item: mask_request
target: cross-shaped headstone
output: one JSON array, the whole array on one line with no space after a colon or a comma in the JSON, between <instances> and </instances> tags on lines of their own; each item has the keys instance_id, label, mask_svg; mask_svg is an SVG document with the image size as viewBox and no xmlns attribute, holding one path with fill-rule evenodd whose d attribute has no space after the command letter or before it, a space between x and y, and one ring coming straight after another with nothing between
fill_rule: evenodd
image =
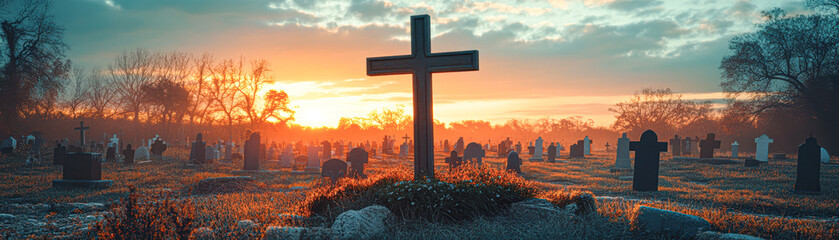
<instances>
[{"instance_id":1,"label":"cross-shaped headstone","mask_svg":"<svg viewBox=\"0 0 839 240\"><path fill-rule=\"evenodd\" d=\"M410 140L410 138L407 134L403 137L401 137L405 140L404 143L405 144L407 145L408 141L409 138Z\"/></svg>"},{"instance_id":2,"label":"cross-shaped headstone","mask_svg":"<svg viewBox=\"0 0 839 240\"><path fill-rule=\"evenodd\" d=\"M700 158L713 158L714 154L714 149L719 148L720 148L721 144L721 140L715 140L715 134L711 133L707 133L706 139L700 141Z\"/></svg>"},{"instance_id":3,"label":"cross-shaped headstone","mask_svg":"<svg viewBox=\"0 0 839 240\"><path fill-rule=\"evenodd\" d=\"M629 149L636 152L635 157L636 161L634 170L633 183L633 191L657 191L659 170L659 163L660 157L659 152L666 152L668 147L667 142L657 142L657 135L651 130L646 130L641 136L638 142L632 141L629 145Z\"/></svg>"},{"instance_id":4,"label":"cross-shaped headstone","mask_svg":"<svg viewBox=\"0 0 839 240\"><path fill-rule=\"evenodd\" d=\"M80 127L75 128L76 131L80 131L80 141L81 139L80 145L82 149L84 149L86 140L85 137L85 131L91 129L88 127L84 126L84 122L82 121L80 121Z\"/></svg>"},{"instance_id":5,"label":"cross-shaped headstone","mask_svg":"<svg viewBox=\"0 0 839 240\"><path fill-rule=\"evenodd\" d=\"M414 164L415 178L434 177L433 125L432 90L431 73L442 72L471 71L478 70L478 50L454 52L431 53L430 44L430 16L426 15L411 16L411 54L407 55L367 58L367 74L371 76L401 74L413 74L414 132L415 141Z\"/></svg>"}]
</instances>

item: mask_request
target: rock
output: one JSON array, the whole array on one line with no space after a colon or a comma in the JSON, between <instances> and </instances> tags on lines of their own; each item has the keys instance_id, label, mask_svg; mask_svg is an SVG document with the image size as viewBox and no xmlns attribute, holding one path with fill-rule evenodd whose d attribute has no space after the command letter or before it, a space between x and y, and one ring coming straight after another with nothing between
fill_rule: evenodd
<instances>
[{"instance_id":1,"label":"rock","mask_svg":"<svg viewBox=\"0 0 839 240\"><path fill-rule=\"evenodd\" d=\"M257 224L251 220L247 219L243 220L241 220L237 222L237 228L249 230L257 226Z\"/></svg>"},{"instance_id":2,"label":"rock","mask_svg":"<svg viewBox=\"0 0 839 240\"><path fill-rule=\"evenodd\" d=\"M665 210L644 206L640 206L636 211L637 216L632 221L632 225L649 231L655 233L662 233L666 232L677 238L686 238L690 239L695 237L701 231L710 230L712 225L706 220L696 216Z\"/></svg>"},{"instance_id":3,"label":"rock","mask_svg":"<svg viewBox=\"0 0 839 240\"><path fill-rule=\"evenodd\" d=\"M349 210L339 215L332 226L333 236L338 239L370 239L379 237L386 229L385 225L388 219L394 216L388 208L378 205L373 205L357 211L355 210Z\"/></svg>"},{"instance_id":4,"label":"rock","mask_svg":"<svg viewBox=\"0 0 839 240\"><path fill-rule=\"evenodd\" d=\"M576 203L572 203L565 206L565 211L568 212L577 212L578 208L577 204Z\"/></svg>"},{"instance_id":5,"label":"rock","mask_svg":"<svg viewBox=\"0 0 839 240\"><path fill-rule=\"evenodd\" d=\"M562 216L571 217L572 215L570 213L558 208L549 201L544 199L536 198L531 199L515 203L512 204L509 209L509 215L513 216L535 218L540 218Z\"/></svg>"},{"instance_id":6,"label":"rock","mask_svg":"<svg viewBox=\"0 0 839 240\"><path fill-rule=\"evenodd\" d=\"M15 215L3 213L0 213L0 220L13 220L17 217Z\"/></svg>"},{"instance_id":7,"label":"rock","mask_svg":"<svg viewBox=\"0 0 839 240\"><path fill-rule=\"evenodd\" d=\"M307 229L302 227L293 227L273 226L269 226L265 231L263 240L296 240L300 239L302 235L306 232Z\"/></svg>"},{"instance_id":8,"label":"rock","mask_svg":"<svg viewBox=\"0 0 839 240\"><path fill-rule=\"evenodd\" d=\"M189 239L200 240L209 240L214 239L214 231L211 229L206 227L202 227L193 230L189 238Z\"/></svg>"},{"instance_id":9,"label":"rock","mask_svg":"<svg viewBox=\"0 0 839 240\"><path fill-rule=\"evenodd\" d=\"M742 234L728 233L724 234L718 239L723 240L763 240L763 238L756 237Z\"/></svg>"}]
</instances>

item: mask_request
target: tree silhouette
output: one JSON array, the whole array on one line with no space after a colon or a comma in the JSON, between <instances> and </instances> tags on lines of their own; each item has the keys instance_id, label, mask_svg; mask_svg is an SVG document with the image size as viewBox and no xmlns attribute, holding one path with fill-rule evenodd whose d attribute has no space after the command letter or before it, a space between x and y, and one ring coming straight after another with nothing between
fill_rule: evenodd
<instances>
[{"instance_id":1,"label":"tree silhouette","mask_svg":"<svg viewBox=\"0 0 839 240\"><path fill-rule=\"evenodd\" d=\"M700 120L708 118L711 112L711 107L710 102L698 102L683 100L681 94L675 94L669 89L656 89L646 88L632 96L628 102L622 102L617 104L608 110L617 114L613 127L620 132L627 132L634 135L639 134L647 129L652 129L658 132L665 133L675 131L686 126L690 126Z\"/></svg>"}]
</instances>

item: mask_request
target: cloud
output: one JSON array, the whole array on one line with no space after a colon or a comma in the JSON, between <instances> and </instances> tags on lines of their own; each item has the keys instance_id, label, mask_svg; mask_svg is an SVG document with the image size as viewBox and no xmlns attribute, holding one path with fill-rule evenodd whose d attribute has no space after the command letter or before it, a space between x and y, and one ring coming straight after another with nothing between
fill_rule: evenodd
<instances>
[{"instance_id":1,"label":"cloud","mask_svg":"<svg viewBox=\"0 0 839 240\"><path fill-rule=\"evenodd\" d=\"M607 4L607 7L610 9L622 11L633 11L644 8L648 8L658 6L664 3L660 0L617 0Z\"/></svg>"}]
</instances>

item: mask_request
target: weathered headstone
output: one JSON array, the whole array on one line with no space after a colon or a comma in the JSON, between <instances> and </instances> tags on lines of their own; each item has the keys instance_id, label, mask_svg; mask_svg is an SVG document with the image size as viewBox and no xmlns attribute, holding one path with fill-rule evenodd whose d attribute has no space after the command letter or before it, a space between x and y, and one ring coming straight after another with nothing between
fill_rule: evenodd
<instances>
[{"instance_id":1,"label":"weathered headstone","mask_svg":"<svg viewBox=\"0 0 839 240\"><path fill-rule=\"evenodd\" d=\"M356 178L364 178L367 176L364 172L364 164L368 163L368 157L369 159L368 153L362 148L353 148L348 154L347 158L351 165L350 172L350 176Z\"/></svg>"},{"instance_id":2,"label":"weathered headstone","mask_svg":"<svg viewBox=\"0 0 839 240\"><path fill-rule=\"evenodd\" d=\"M690 137L686 137L686 138L682 140L682 150L681 155L689 156L697 153L695 153L691 151L692 147L691 146L697 143L692 143L692 139Z\"/></svg>"},{"instance_id":3,"label":"weathered headstone","mask_svg":"<svg viewBox=\"0 0 839 240\"><path fill-rule=\"evenodd\" d=\"M449 165L450 169L456 168L456 167L460 166L463 162L462 157L459 157L456 150L455 152L454 150L450 152L450 156L445 158L445 162Z\"/></svg>"},{"instance_id":4,"label":"weathered headstone","mask_svg":"<svg viewBox=\"0 0 839 240\"><path fill-rule=\"evenodd\" d=\"M192 142L192 144L188 162L195 164L207 164L208 162L206 159L206 144L203 140L203 133L197 133L196 140ZM152 154L155 149L154 145L152 145Z\"/></svg>"},{"instance_id":5,"label":"weathered headstone","mask_svg":"<svg viewBox=\"0 0 839 240\"><path fill-rule=\"evenodd\" d=\"M527 146L528 154L532 156L535 154L535 145L534 147L533 142L530 142L528 148Z\"/></svg>"},{"instance_id":6,"label":"weathered headstone","mask_svg":"<svg viewBox=\"0 0 839 240\"><path fill-rule=\"evenodd\" d=\"M451 150L450 145L448 140L445 140L443 146L443 151L446 152L450 152Z\"/></svg>"},{"instance_id":7,"label":"weathered headstone","mask_svg":"<svg viewBox=\"0 0 839 240\"><path fill-rule=\"evenodd\" d=\"M0 144L0 153L6 154L10 154L15 150L17 143L16 139L12 138L14 137L10 137L8 138L3 140Z\"/></svg>"},{"instance_id":8,"label":"weathered headstone","mask_svg":"<svg viewBox=\"0 0 839 240\"><path fill-rule=\"evenodd\" d=\"M554 144L555 143L551 143L548 148L547 150L548 152L548 162L551 163L555 163L556 161L557 154L556 147Z\"/></svg>"},{"instance_id":9,"label":"weathered headstone","mask_svg":"<svg viewBox=\"0 0 839 240\"><path fill-rule=\"evenodd\" d=\"M53 157L53 165L63 165L66 157L67 152L67 148L63 145L57 141L56 142L56 148L54 148Z\"/></svg>"},{"instance_id":10,"label":"weathered headstone","mask_svg":"<svg viewBox=\"0 0 839 240\"><path fill-rule=\"evenodd\" d=\"M67 153L64 164L62 179L53 180L53 187L67 187L76 188L80 187L87 188L107 188L114 182L109 180L102 180L101 175L101 163L99 159L98 153L77 152ZM84 139L83 132L90 128L82 127L79 129L82 133L82 140Z\"/></svg>"},{"instance_id":11,"label":"weathered headstone","mask_svg":"<svg viewBox=\"0 0 839 240\"><path fill-rule=\"evenodd\" d=\"M261 141L260 132L253 132L245 142L244 147L245 147L244 152L243 170L250 171L258 171L260 168L260 147L262 146Z\"/></svg>"},{"instance_id":12,"label":"weathered headstone","mask_svg":"<svg viewBox=\"0 0 839 240\"><path fill-rule=\"evenodd\" d=\"M481 145L473 142L470 142L466 147L463 154L463 162L466 163L470 163L473 158L477 164L480 165L482 164L482 159L485 155L485 150L482 149Z\"/></svg>"},{"instance_id":13,"label":"weathered headstone","mask_svg":"<svg viewBox=\"0 0 839 240\"><path fill-rule=\"evenodd\" d=\"M279 163L281 167L285 168L289 168L293 167L294 163L293 145L289 144L290 145L286 145L281 154Z\"/></svg>"},{"instance_id":14,"label":"weathered headstone","mask_svg":"<svg viewBox=\"0 0 839 240\"><path fill-rule=\"evenodd\" d=\"M127 144L126 147L127 148L123 150L122 153L124 157L123 162L125 164L134 164L135 160L134 155L135 157L135 150L133 149L131 144Z\"/></svg>"},{"instance_id":15,"label":"weathered headstone","mask_svg":"<svg viewBox=\"0 0 839 240\"><path fill-rule=\"evenodd\" d=\"M543 141L541 137L538 137L535 141L535 146L534 152L530 158L529 157L529 161L544 161L543 156Z\"/></svg>"},{"instance_id":16,"label":"weathered headstone","mask_svg":"<svg viewBox=\"0 0 839 240\"><path fill-rule=\"evenodd\" d=\"M320 154L322 150L322 146L308 146L307 153L308 159L305 171L310 172L319 172L320 170L321 163L319 154Z\"/></svg>"},{"instance_id":17,"label":"weathered headstone","mask_svg":"<svg viewBox=\"0 0 839 240\"><path fill-rule=\"evenodd\" d=\"M759 137L755 139L756 147L756 151L755 156L756 160L766 162L768 161L769 149L768 150L769 144L769 143L773 143L774 140L769 138L766 134L764 134Z\"/></svg>"},{"instance_id":18,"label":"weathered headstone","mask_svg":"<svg viewBox=\"0 0 839 240\"><path fill-rule=\"evenodd\" d=\"M584 146L584 154L587 155L591 155L591 147L590 147L592 142L594 141L590 140L588 136L585 136L583 140Z\"/></svg>"},{"instance_id":19,"label":"weathered headstone","mask_svg":"<svg viewBox=\"0 0 839 240\"><path fill-rule=\"evenodd\" d=\"M669 141L670 143L671 155L675 157L677 156L681 156L682 149L681 144L683 140L677 135L675 135L674 138Z\"/></svg>"},{"instance_id":20,"label":"weathered headstone","mask_svg":"<svg viewBox=\"0 0 839 240\"><path fill-rule=\"evenodd\" d=\"M715 134L711 133L708 133L705 140L701 140L699 145L701 149L700 152L700 158L713 158L715 149L720 148L721 144L721 141L717 140L715 140Z\"/></svg>"},{"instance_id":21,"label":"weathered headstone","mask_svg":"<svg viewBox=\"0 0 839 240\"><path fill-rule=\"evenodd\" d=\"M739 143L736 141L734 141L731 145L731 153L732 153L731 157L734 158L738 158L739 156Z\"/></svg>"},{"instance_id":22,"label":"weathered headstone","mask_svg":"<svg viewBox=\"0 0 839 240\"><path fill-rule=\"evenodd\" d=\"M309 159L307 155L300 155L295 157L293 162L292 171L298 171L305 170L305 169L308 164Z\"/></svg>"},{"instance_id":23,"label":"weathered headstone","mask_svg":"<svg viewBox=\"0 0 839 240\"><path fill-rule=\"evenodd\" d=\"M517 144L515 146L515 150L517 153L521 153L522 151L522 146L521 142L517 142Z\"/></svg>"},{"instance_id":24,"label":"weathered headstone","mask_svg":"<svg viewBox=\"0 0 839 240\"><path fill-rule=\"evenodd\" d=\"M80 123L80 127L75 128L73 129L80 132L80 148L85 149L85 145L86 141L85 131L89 130L90 128L86 126L84 126L84 122L82 120Z\"/></svg>"},{"instance_id":25,"label":"weathered headstone","mask_svg":"<svg viewBox=\"0 0 839 240\"><path fill-rule=\"evenodd\" d=\"M694 137L691 141L691 152L698 155L701 154L700 147L701 141L699 137L698 136L694 136ZM701 159L701 156L700 157Z\"/></svg>"},{"instance_id":26,"label":"weathered headstone","mask_svg":"<svg viewBox=\"0 0 839 240\"><path fill-rule=\"evenodd\" d=\"M168 147L162 139L158 138L159 139L154 140L153 144L151 144L150 153L154 154L156 156L162 156L162 154L166 151ZM204 146L207 144L201 140L197 139L196 140L196 141L200 141L202 142L202 146Z\"/></svg>"},{"instance_id":27,"label":"weathered headstone","mask_svg":"<svg viewBox=\"0 0 839 240\"><path fill-rule=\"evenodd\" d=\"M817 144L817 140L811 136L812 137L807 138L804 144L800 145L798 149L798 157L796 181L794 187L795 191L814 192L820 192L820 169L821 165L820 163L821 147Z\"/></svg>"},{"instance_id":28,"label":"weathered headstone","mask_svg":"<svg viewBox=\"0 0 839 240\"><path fill-rule=\"evenodd\" d=\"M331 159L332 157L332 146L330 142L328 141L325 141L321 142L321 144L322 149L321 158L325 160L327 159Z\"/></svg>"},{"instance_id":29,"label":"weathered headstone","mask_svg":"<svg viewBox=\"0 0 839 240\"><path fill-rule=\"evenodd\" d=\"M821 148L820 159L821 163L826 164L830 162L830 157L828 152L825 148Z\"/></svg>"},{"instance_id":30,"label":"weathered headstone","mask_svg":"<svg viewBox=\"0 0 839 240\"><path fill-rule=\"evenodd\" d=\"M134 161L145 161L150 159L150 154L148 148L144 146L140 146L135 150L134 157Z\"/></svg>"},{"instance_id":31,"label":"weathered headstone","mask_svg":"<svg viewBox=\"0 0 839 240\"><path fill-rule=\"evenodd\" d=\"M116 157L116 150L114 146L108 146L108 147L106 151L106 155L105 160L107 161L111 161L111 162L115 161Z\"/></svg>"},{"instance_id":32,"label":"weathered headstone","mask_svg":"<svg viewBox=\"0 0 839 240\"><path fill-rule=\"evenodd\" d=\"M518 174L522 173L521 172L522 159L520 158L518 153L516 151L512 151L508 154L507 158L506 167L506 171L512 171Z\"/></svg>"},{"instance_id":33,"label":"weathered headstone","mask_svg":"<svg viewBox=\"0 0 839 240\"><path fill-rule=\"evenodd\" d=\"M635 151L635 164L633 180L633 191L657 191L658 186L659 164L660 156L659 152L666 152L668 146L666 142L657 142L657 135L651 130L646 130L641 136L639 142L630 142L629 151Z\"/></svg>"},{"instance_id":34,"label":"weathered headstone","mask_svg":"<svg viewBox=\"0 0 839 240\"><path fill-rule=\"evenodd\" d=\"M455 147L455 151L457 151L459 155L462 155L464 153L465 143L463 139L463 137L459 137L459 138L455 144L454 149Z\"/></svg>"},{"instance_id":35,"label":"weathered headstone","mask_svg":"<svg viewBox=\"0 0 839 240\"><path fill-rule=\"evenodd\" d=\"M207 161L212 162L219 159L215 159L214 154L215 149L213 146L209 145L205 147L205 157Z\"/></svg>"},{"instance_id":36,"label":"weathered headstone","mask_svg":"<svg viewBox=\"0 0 839 240\"><path fill-rule=\"evenodd\" d=\"M618 139L617 143L616 156L616 160L614 169L617 169L617 171L621 171L627 169L632 169L630 155L630 151L629 147L630 143L630 139L628 138L626 133L623 133L621 138Z\"/></svg>"},{"instance_id":37,"label":"weathered headstone","mask_svg":"<svg viewBox=\"0 0 839 240\"><path fill-rule=\"evenodd\" d=\"M583 140L579 140L577 143L570 146L570 157L575 158L584 158L584 145Z\"/></svg>"},{"instance_id":38,"label":"weathered headstone","mask_svg":"<svg viewBox=\"0 0 839 240\"><path fill-rule=\"evenodd\" d=\"M347 168L348 164L340 159L329 159L331 160L324 161L321 170L321 176L325 178L329 178L333 181L337 180L337 179L345 177L347 174Z\"/></svg>"},{"instance_id":39,"label":"weathered headstone","mask_svg":"<svg viewBox=\"0 0 839 240\"><path fill-rule=\"evenodd\" d=\"M505 142L502 142L498 144L497 155L497 157L501 158L502 157L506 156L508 148L507 150L507 148Z\"/></svg>"}]
</instances>

